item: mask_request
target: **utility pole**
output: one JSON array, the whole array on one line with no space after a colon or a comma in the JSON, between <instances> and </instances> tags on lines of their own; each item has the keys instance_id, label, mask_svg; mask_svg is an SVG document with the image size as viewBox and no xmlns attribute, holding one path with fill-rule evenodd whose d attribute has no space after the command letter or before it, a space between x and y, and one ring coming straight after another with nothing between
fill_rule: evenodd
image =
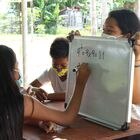
<instances>
[{"instance_id":1,"label":"utility pole","mask_svg":"<svg viewBox=\"0 0 140 140\"><path fill-rule=\"evenodd\" d=\"M22 0L22 45L23 59L23 86L26 86L27 72L26 73L27 65L27 59L26 61L27 57L27 41L28 27L27 20L28 22L27 15L27 0Z\"/></svg>"},{"instance_id":2,"label":"utility pole","mask_svg":"<svg viewBox=\"0 0 140 140\"><path fill-rule=\"evenodd\" d=\"M140 0L136 0L135 5L135 11L137 15L139 18L140 20Z\"/></svg>"},{"instance_id":3,"label":"utility pole","mask_svg":"<svg viewBox=\"0 0 140 140\"><path fill-rule=\"evenodd\" d=\"M96 0L91 0L90 9L91 25L91 33L92 35L96 35L97 31L97 22L96 9Z\"/></svg>"}]
</instances>

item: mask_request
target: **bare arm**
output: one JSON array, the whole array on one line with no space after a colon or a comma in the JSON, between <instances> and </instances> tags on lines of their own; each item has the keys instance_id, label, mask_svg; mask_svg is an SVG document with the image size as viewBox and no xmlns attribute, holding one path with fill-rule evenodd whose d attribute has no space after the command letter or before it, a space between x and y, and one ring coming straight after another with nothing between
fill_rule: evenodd
<instances>
[{"instance_id":1,"label":"bare arm","mask_svg":"<svg viewBox=\"0 0 140 140\"><path fill-rule=\"evenodd\" d=\"M64 101L65 99L65 93L51 93L47 95L47 99L49 100L58 101Z\"/></svg>"},{"instance_id":2,"label":"bare arm","mask_svg":"<svg viewBox=\"0 0 140 140\"><path fill-rule=\"evenodd\" d=\"M140 32L138 32L137 34L136 32L135 39L134 51L135 53L135 66L139 66L137 67L135 67L134 70L134 80L133 95L133 104L140 104L140 65L139 67L140 63Z\"/></svg>"},{"instance_id":3,"label":"bare arm","mask_svg":"<svg viewBox=\"0 0 140 140\"><path fill-rule=\"evenodd\" d=\"M49 100L58 101L64 101L65 99L65 93L56 93L58 94L54 93L51 93L49 94L44 91L45 90L39 89L37 90L36 88L36 92L35 90L36 94L36 96L39 101L43 101L47 99ZM38 87L38 88L42 86L42 84L36 79L31 83L29 84L32 85L34 87Z\"/></svg>"},{"instance_id":4,"label":"bare arm","mask_svg":"<svg viewBox=\"0 0 140 140\"><path fill-rule=\"evenodd\" d=\"M66 110L64 111L60 111L47 108L47 107L36 100L34 98L34 108L33 115L32 112L32 103L29 97L27 96L25 96L24 105L24 116L26 117L30 117L39 120L47 121L52 121L62 125L67 125L71 123L73 121L77 114L78 113L81 101L84 89L85 86L90 73L90 71L87 65L88 64L82 64L80 67L78 74L75 88L73 96ZM30 115L32 114L32 116Z\"/></svg>"},{"instance_id":5,"label":"bare arm","mask_svg":"<svg viewBox=\"0 0 140 140\"><path fill-rule=\"evenodd\" d=\"M31 94L29 95L34 95L35 94L37 99L41 102L44 102L45 100L60 101L64 101L65 99L65 93L48 93L44 90L40 88L32 87L32 88L30 86L28 89L28 90L28 94L29 93ZM30 91L30 87L31 88L31 91L30 93L29 91Z\"/></svg>"},{"instance_id":6,"label":"bare arm","mask_svg":"<svg viewBox=\"0 0 140 140\"><path fill-rule=\"evenodd\" d=\"M140 67L136 67L134 71L134 81L133 94L133 104L140 104Z\"/></svg>"}]
</instances>

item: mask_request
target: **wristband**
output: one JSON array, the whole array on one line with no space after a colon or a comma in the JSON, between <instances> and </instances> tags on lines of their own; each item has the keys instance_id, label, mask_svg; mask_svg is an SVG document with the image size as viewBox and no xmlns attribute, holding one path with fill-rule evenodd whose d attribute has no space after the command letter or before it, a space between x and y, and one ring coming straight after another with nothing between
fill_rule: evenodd
<instances>
[{"instance_id":1,"label":"wristband","mask_svg":"<svg viewBox=\"0 0 140 140\"><path fill-rule=\"evenodd\" d=\"M135 65L135 69L136 68L140 67L140 65Z\"/></svg>"}]
</instances>

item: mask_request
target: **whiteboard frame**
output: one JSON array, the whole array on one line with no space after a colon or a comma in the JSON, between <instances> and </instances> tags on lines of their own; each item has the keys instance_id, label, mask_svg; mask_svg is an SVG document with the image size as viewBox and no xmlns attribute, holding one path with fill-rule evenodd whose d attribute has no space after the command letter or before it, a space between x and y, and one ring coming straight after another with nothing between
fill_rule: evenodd
<instances>
[{"instance_id":1,"label":"whiteboard frame","mask_svg":"<svg viewBox=\"0 0 140 140\"><path fill-rule=\"evenodd\" d=\"M86 107L86 103L84 103L83 104L83 100L85 99L82 99L82 103L81 106L80 110L79 114L83 116L84 118L93 122L95 122L102 125L112 129L115 130L124 130L128 129L129 125L129 124L131 121L131 111L132 99L133 83L134 65L134 56L133 49L126 39L119 40L115 39L110 39L98 37L92 37L94 36L90 37L76 37L70 45L69 58L69 68L67 85L66 96L66 104L68 104L74 91L74 84L73 80L70 80L70 77L72 73L73 75L72 69L75 67L71 64L78 60L74 59L73 60L73 56L75 52L75 49L74 52L72 50L80 46L73 46L75 45L75 41L81 44L83 40L85 41L86 39L86 46L91 41L95 42L96 40L97 44L99 44L101 41L101 44L105 44L106 42L107 41L113 45L116 43L123 46L126 46L129 52L129 56L126 56L130 59L127 61L129 64L128 76L129 82L127 83L128 85L128 89L126 90L130 93L126 93L127 102L126 100L125 103L125 108L124 112L125 112L123 116L122 121L118 121L116 124L116 121L112 122L110 122L110 121L99 117L95 115L95 117L93 114L93 116L89 113L88 113L81 108L84 108L82 105L85 104ZM85 94L88 94L86 93L85 92L83 98L84 98ZM73 84L73 87L69 86ZM93 107L89 106L92 108L90 109L91 111ZM89 102L91 102L90 100L89 98ZM98 48L99 45L97 45ZM95 45L94 42L93 44ZM120 49L121 51L121 46ZM91 43L90 45L92 45ZM94 106L94 103L93 104Z\"/></svg>"}]
</instances>

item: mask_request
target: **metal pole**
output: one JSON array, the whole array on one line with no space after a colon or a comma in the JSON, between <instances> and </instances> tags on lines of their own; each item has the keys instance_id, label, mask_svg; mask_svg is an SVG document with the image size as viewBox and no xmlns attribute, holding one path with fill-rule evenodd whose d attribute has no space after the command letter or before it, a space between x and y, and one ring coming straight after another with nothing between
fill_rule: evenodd
<instances>
[{"instance_id":1,"label":"metal pole","mask_svg":"<svg viewBox=\"0 0 140 140\"><path fill-rule=\"evenodd\" d=\"M30 29L31 27L31 34L32 36L34 32L33 25L33 0L31 0L30 3L31 16L30 19L31 17Z\"/></svg>"},{"instance_id":2,"label":"metal pole","mask_svg":"<svg viewBox=\"0 0 140 140\"><path fill-rule=\"evenodd\" d=\"M136 0L135 5L135 11L137 15L139 18L140 20L140 0Z\"/></svg>"},{"instance_id":3,"label":"metal pole","mask_svg":"<svg viewBox=\"0 0 140 140\"><path fill-rule=\"evenodd\" d=\"M105 21L108 16L108 14L110 10L110 8L107 1L106 0L102 0L102 5L101 3L102 7L101 5L102 13L102 19L101 17L102 21L102 27Z\"/></svg>"},{"instance_id":4,"label":"metal pole","mask_svg":"<svg viewBox=\"0 0 140 140\"><path fill-rule=\"evenodd\" d=\"M27 0L22 0L22 45L23 59L23 86L26 86L27 73L26 70L27 65L26 64L27 61L26 60L27 54L26 56L27 50L26 51L27 43L27 37L28 31L27 16Z\"/></svg>"},{"instance_id":5,"label":"metal pole","mask_svg":"<svg viewBox=\"0 0 140 140\"><path fill-rule=\"evenodd\" d=\"M90 9L91 23L91 33L92 35L96 35L97 31L97 23L96 10L96 0L91 0L91 5L90 6L91 8Z\"/></svg>"}]
</instances>

